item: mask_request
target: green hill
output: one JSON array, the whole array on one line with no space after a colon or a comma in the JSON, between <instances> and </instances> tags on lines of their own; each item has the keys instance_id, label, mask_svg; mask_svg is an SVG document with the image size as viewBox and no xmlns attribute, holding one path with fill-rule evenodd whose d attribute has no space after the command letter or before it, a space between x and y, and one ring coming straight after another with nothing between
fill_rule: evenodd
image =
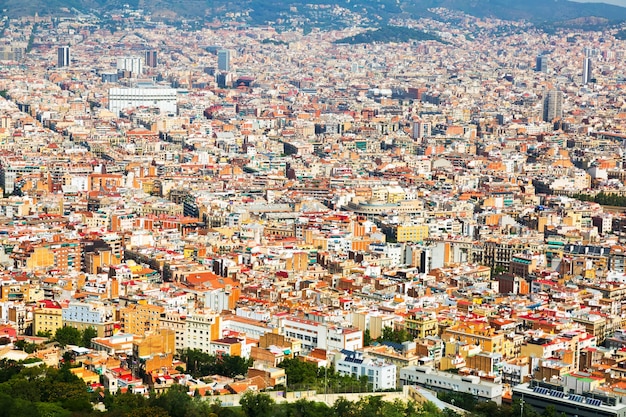
<instances>
[{"instance_id":1,"label":"green hill","mask_svg":"<svg viewBox=\"0 0 626 417\"><path fill-rule=\"evenodd\" d=\"M397 0L277 0L270 2L266 0L243 0L237 3L225 0L42 0L0 0L0 7L4 15L11 17L27 15L61 15L79 11L96 11L103 13L119 10L126 4L132 9L142 9L151 14L172 18L207 19L220 18L228 13L241 12L249 24L263 24L298 17L311 26L319 26L341 24L341 18L330 12L335 8L342 8L346 14L360 17L358 20L376 24L383 24L393 17L420 17L429 14L428 8L442 7L463 12L478 17L492 17L508 20L525 20L538 24L552 24L562 22L576 23L578 19L591 17L605 20L608 24L626 21L626 8L600 3L580 3L564 0Z\"/></svg>"}]
</instances>

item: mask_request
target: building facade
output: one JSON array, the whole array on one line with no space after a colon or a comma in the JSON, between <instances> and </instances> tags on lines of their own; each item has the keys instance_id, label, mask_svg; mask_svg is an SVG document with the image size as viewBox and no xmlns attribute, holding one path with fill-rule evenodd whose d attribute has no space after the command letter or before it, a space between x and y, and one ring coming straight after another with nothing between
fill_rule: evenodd
<instances>
[{"instance_id":1,"label":"building facade","mask_svg":"<svg viewBox=\"0 0 626 417\"><path fill-rule=\"evenodd\" d=\"M177 114L177 101L176 103L177 94L176 90L171 88L164 88L154 87L152 88L113 88L109 89L109 110L117 115L124 109L140 107L158 108L161 114Z\"/></svg>"},{"instance_id":2,"label":"building facade","mask_svg":"<svg viewBox=\"0 0 626 417\"><path fill-rule=\"evenodd\" d=\"M68 46L62 46L57 49L57 66L58 68L71 66L70 65L70 47Z\"/></svg>"},{"instance_id":3,"label":"building facade","mask_svg":"<svg viewBox=\"0 0 626 417\"><path fill-rule=\"evenodd\" d=\"M402 386L409 385L419 385L437 391L444 391L461 392L471 394L481 401L493 401L500 405L502 401L503 386L499 383L494 383L481 380L480 377L472 375L464 376L446 372L438 371L428 367L418 366L411 366L400 369L400 381Z\"/></svg>"},{"instance_id":4,"label":"building facade","mask_svg":"<svg viewBox=\"0 0 626 417\"><path fill-rule=\"evenodd\" d=\"M351 375L357 378L365 376L368 378L368 383L372 385L373 391L376 391L396 388L396 380L397 368L394 364L377 359L372 359L364 356L363 352L346 350L342 350L335 355L334 365L337 372L343 375Z\"/></svg>"}]
</instances>

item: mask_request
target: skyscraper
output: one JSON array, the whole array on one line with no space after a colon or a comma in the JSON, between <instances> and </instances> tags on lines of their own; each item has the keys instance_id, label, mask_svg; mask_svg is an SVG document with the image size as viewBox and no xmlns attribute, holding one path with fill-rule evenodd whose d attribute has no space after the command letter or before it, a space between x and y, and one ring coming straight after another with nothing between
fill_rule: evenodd
<instances>
[{"instance_id":1,"label":"skyscraper","mask_svg":"<svg viewBox=\"0 0 626 417\"><path fill-rule=\"evenodd\" d=\"M70 66L70 47L68 46L63 46L58 48L57 53L57 67L66 67Z\"/></svg>"},{"instance_id":2,"label":"skyscraper","mask_svg":"<svg viewBox=\"0 0 626 417\"><path fill-rule=\"evenodd\" d=\"M535 71L538 72L547 72L547 59L546 57L542 55L538 55L536 58L536 62Z\"/></svg>"},{"instance_id":3,"label":"skyscraper","mask_svg":"<svg viewBox=\"0 0 626 417\"><path fill-rule=\"evenodd\" d=\"M155 50L147 50L145 54L145 63L147 67L156 67L158 62L157 59L157 51Z\"/></svg>"},{"instance_id":4,"label":"skyscraper","mask_svg":"<svg viewBox=\"0 0 626 417\"><path fill-rule=\"evenodd\" d=\"M591 82L592 78L592 62L590 57L586 56L585 57L583 61L582 74L582 84L585 85Z\"/></svg>"},{"instance_id":5,"label":"skyscraper","mask_svg":"<svg viewBox=\"0 0 626 417\"><path fill-rule=\"evenodd\" d=\"M218 70L227 72L230 71L230 50L224 49L223 50L219 50L217 53L218 63Z\"/></svg>"},{"instance_id":6,"label":"skyscraper","mask_svg":"<svg viewBox=\"0 0 626 417\"><path fill-rule=\"evenodd\" d=\"M546 96L544 97L543 108L543 120L546 122L551 122L562 117L562 108L563 92L555 90L552 90L547 92Z\"/></svg>"}]
</instances>

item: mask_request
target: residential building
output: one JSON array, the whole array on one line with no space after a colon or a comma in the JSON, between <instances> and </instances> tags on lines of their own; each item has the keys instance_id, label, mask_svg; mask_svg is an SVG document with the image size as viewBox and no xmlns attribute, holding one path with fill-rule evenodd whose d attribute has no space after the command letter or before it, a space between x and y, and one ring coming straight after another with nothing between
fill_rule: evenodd
<instances>
[{"instance_id":1,"label":"residential building","mask_svg":"<svg viewBox=\"0 0 626 417\"><path fill-rule=\"evenodd\" d=\"M343 349L334 355L334 367L339 374L346 375L350 375L358 378L366 376L369 384L371 384L373 391L392 389L396 389L397 373L397 368L394 364L378 359L369 358L362 352Z\"/></svg>"},{"instance_id":2,"label":"residential building","mask_svg":"<svg viewBox=\"0 0 626 417\"><path fill-rule=\"evenodd\" d=\"M473 395L480 401L493 401L499 405L502 401L503 387L501 383L490 382L482 380L479 376L469 375L465 376L446 372L438 371L428 367L418 366L412 366L400 369L400 381L402 386L409 385L419 385L437 391L462 392Z\"/></svg>"},{"instance_id":3,"label":"residential building","mask_svg":"<svg viewBox=\"0 0 626 417\"><path fill-rule=\"evenodd\" d=\"M430 312L417 310L413 310L409 312L409 316L405 318L404 323L406 331L413 337L422 339L430 336L434 336L438 334L438 320L434 312Z\"/></svg>"},{"instance_id":4,"label":"residential building","mask_svg":"<svg viewBox=\"0 0 626 417\"><path fill-rule=\"evenodd\" d=\"M99 301L82 302L78 301L71 301L62 311L62 320L64 326L70 326L82 331L90 327L96 330L98 337L108 337L113 335L114 325L115 325L114 314L112 306Z\"/></svg>"},{"instance_id":5,"label":"residential building","mask_svg":"<svg viewBox=\"0 0 626 417\"><path fill-rule=\"evenodd\" d=\"M132 304L120 310L120 316L121 330L126 333L141 335L151 331L157 330L160 326L160 319L161 315L164 311L164 307L143 303L139 304Z\"/></svg>"},{"instance_id":6,"label":"residential building","mask_svg":"<svg viewBox=\"0 0 626 417\"><path fill-rule=\"evenodd\" d=\"M185 320L185 338L186 348L193 349L197 349L209 353L211 350L211 341L216 340L221 338L220 326L221 320L218 314L208 311L210 312L198 312L188 315Z\"/></svg>"},{"instance_id":7,"label":"residential building","mask_svg":"<svg viewBox=\"0 0 626 417\"><path fill-rule=\"evenodd\" d=\"M175 343L176 351L180 351L187 348L187 344L186 339L187 334L186 315L177 312L169 311L161 314L160 321L160 327L163 328L174 330L175 334Z\"/></svg>"},{"instance_id":8,"label":"residential building","mask_svg":"<svg viewBox=\"0 0 626 417\"><path fill-rule=\"evenodd\" d=\"M33 318L33 334L35 335L48 332L53 336L59 328L63 327L62 312L62 308L58 303L48 300L40 301L39 306L34 309Z\"/></svg>"},{"instance_id":9,"label":"residential building","mask_svg":"<svg viewBox=\"0 0 626 417\"><path fill-rule=\"evenodd\" d=\"M626 403L623 396L613 395L591 389L590 384L581 384L577 387L570 388L567 384L556 384L534 380L529 383L524 383L513 387L512 394L513 401L518 401L532 407L535 412L542 413L549 407L557 413L570 416L589 417L599 416L608 417L626 417Z\"/></svg>"}]
</instances>

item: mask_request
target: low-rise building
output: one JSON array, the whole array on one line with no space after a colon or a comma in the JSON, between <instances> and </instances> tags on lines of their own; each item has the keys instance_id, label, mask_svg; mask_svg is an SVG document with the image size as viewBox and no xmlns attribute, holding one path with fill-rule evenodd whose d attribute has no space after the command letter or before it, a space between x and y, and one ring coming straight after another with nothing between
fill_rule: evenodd
<instances>
[{"instance_id":1,"label":"low-rise building","mask_svg":"<svg viewBox=\"0 0 626 417\"><path fill-rule=\"evenodd\" d=\"M396 381L397 367L393 364L379 359L375 359L364 356L363 352L343 350L335 354L334 361L334 365L337 372L343 375L351 375L357 378L364 376L368 377L368 383L372 384L373 391L392 389L396 389Z\"/></svg>"},{"instance_id":2,"label":"low-rise building","mask_svg":"<svg viewBox=\"0 0 626 417\"><path fill-rule=\"evenodd\" d=\"M529 383L520 384L514 387L512 393L513 400L532 407L535 412L542 413L550 406L555 413L583 417L626 417L626 399L622 396L613 396L591 390L571 390L562 386L533 380Z\"/></svg>"},{"instance_id":3,"label":"low-rise building","mask_svg":"<svg viewBox=\"0 0 626 417\"><path fill-rule=\"evenodd\" d=\"M447 372L438 371L428 367L418 366L411 366L400 369L400 381L402 386L409 385L420 385L438 391L442 391L461 392L474 395L478 399L482 401L493 401L500 405L502 401L503 387L501 383L490 382L482 380L479 376L471 375L465 376Z\"/></svg>"}]
</instances>

